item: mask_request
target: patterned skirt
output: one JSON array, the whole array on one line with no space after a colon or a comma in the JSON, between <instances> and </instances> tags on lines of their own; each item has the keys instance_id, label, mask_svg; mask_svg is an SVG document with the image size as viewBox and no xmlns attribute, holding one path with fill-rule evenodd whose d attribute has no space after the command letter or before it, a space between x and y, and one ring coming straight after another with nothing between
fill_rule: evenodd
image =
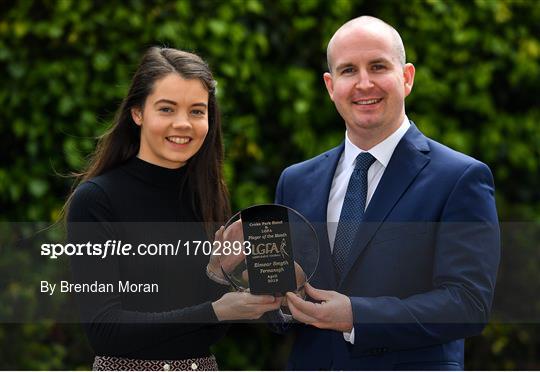
<instances>
[{"instance_id":1,"label":"patterned skirt","mask_svg":"<svg viewBox=\"0 0 540 372\"><path fill-rule=\"evenodd\" d=\"M215 358L213 355L208 357L178 360L150 360L123 358L108 356L96 356L94 360L93 367L94 371L174 371L218 371L218 366Z\"/></svg>"}]
</instances>

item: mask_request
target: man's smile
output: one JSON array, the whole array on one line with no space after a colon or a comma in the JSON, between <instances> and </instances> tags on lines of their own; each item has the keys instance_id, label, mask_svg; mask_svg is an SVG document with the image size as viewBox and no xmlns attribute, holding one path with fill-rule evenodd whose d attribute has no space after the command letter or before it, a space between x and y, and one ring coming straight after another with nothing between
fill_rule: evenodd
<instances>
[{"instance_id":1,"label":"man's smile","mask_svg":"<svg viewBox=\"0 0 540 372\"><path fill-rule=\"evenodd\" d=\"M382 101L382 98L374 98L372 99L365 99L353 100L352 104L359 105L363 106L376 104Z\"/></svg>"}]
</instances>

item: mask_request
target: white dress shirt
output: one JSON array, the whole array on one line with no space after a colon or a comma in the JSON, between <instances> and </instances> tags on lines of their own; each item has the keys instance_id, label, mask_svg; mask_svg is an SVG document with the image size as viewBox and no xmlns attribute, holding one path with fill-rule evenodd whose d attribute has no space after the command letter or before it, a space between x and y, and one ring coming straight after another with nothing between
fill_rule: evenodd
<instances>
[{"instance_id":1,"label":"white dress shirt","mask_svg":"<svg viewBox=\"0 0 540 372\"><path fill-rule=\"evenodd\" d=\"M330 191L327 209L327 227L330 247L333 252L333 249L337 227L349 181L355 166L355 161L358 154L367 151L362 150L353 144L349 139L346 132L344 150L337 165ZM368 186L366 202L366 209L380 181L396 147L410 126L408 118L406 116L398 129L383 141L371 148L368 152L376 159L368 170ZM350 333L343 332L345 340L354 344L354 327Z\"/></svg>"}]
</instances>

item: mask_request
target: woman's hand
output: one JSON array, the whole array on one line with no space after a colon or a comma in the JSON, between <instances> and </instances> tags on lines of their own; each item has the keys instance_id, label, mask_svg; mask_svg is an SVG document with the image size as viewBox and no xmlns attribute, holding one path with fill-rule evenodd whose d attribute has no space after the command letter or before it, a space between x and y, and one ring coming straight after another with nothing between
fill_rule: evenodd
<instances>
[{"instance_id":1,"label":"woman's hand","mask_svg":"<svg viewBox=\"0 0 540 372\"><path fill-rule=\"evenodd\" d=\"M277 298L269 295L253 295L247 292L232 292L224 295L218 300L212 303L214 311L219 321L234 320L249 320L258 319L266 312L278 309L281 304L281 298Z\"/></svg>"},{"instance_id":2,"label":"woman's hand","mask_svg":"<svg viewBox=\"0 0 540 372\"><path fill-rule=\"evenodd\" d=\"M227 273L231 273L239 264L245 260L245 255L243 249L239 251L236 249L224 250L225 244L224 246L225 241L230 243L229 247L233 247L233 242L239 242L240 245L236 244L235 246L243 247L244 240L241 220L238 220L225 229L223 225L215 234L214 240L221 243L219 244L214 244L215 248L210 258L208 266L208 270L217 276L223 277L221 270L223 268ZM224 254L224 252L231 252L228 254Z\"/></svg>"},{"instance_id":3,"label":"woman's hand","mask_svg":"<svg viewBox=\"0 0 540 372\"><path fill-rule=\"evenodd\" d=\"M222 225L215 233L214 241L222 243L219 245L214 244L214 248L210 257L209 264L208 262L207 270L214 274L216 276L224 279L221 272L221 266L219 260L220 259L219 255L216 255L215 252L223 242L223 233L225 229Z\"/></svg>"}]
</instances>

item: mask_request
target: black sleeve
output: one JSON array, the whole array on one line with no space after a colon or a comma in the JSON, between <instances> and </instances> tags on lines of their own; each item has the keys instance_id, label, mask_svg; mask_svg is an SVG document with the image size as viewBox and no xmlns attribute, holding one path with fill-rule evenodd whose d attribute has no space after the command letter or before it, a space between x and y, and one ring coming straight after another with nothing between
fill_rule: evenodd
<instances>
[{"instance_id":1,"label":"black sleeve","mask_svg":"<svg viewBox=\"0 0 540 372\"><path fill-rule=\"evenodd\" d=\"M191 333L210 323L218 322L210 301L198 305L170 311L150 313L124 310L118 293L100 293L98 294L86 294L77 296L82 321L92 346L97 354L112 350L121 353L128 353L172 339L182 333ZM115 225L116 217L106 194L97 184L90 181L82 184L78 187L71 200L67 216L68 242L73 243L102 243L116 236ZM72 278L75 283L116 283L120 278L118 256L108 256L103 259L98 256L83 255L81 256L72 256L71 263Z\"/></svg>"}]
</instances>

